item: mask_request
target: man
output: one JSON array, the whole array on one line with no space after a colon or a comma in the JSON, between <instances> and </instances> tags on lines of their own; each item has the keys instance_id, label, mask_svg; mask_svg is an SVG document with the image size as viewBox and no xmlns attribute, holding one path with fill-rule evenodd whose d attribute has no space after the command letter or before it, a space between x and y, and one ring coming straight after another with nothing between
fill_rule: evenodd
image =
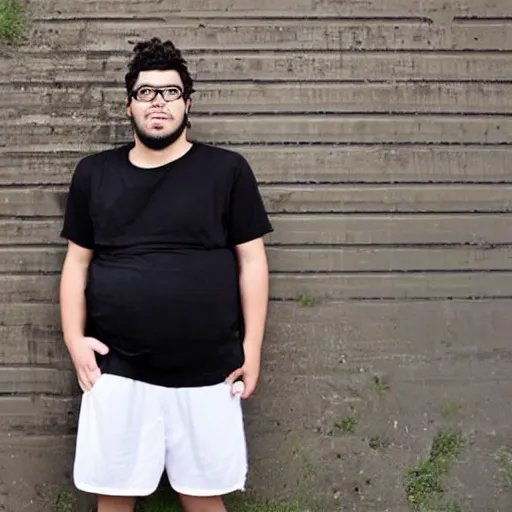
<instances>
[{"instance_id":1,"label":"man","mask_svg":"<svg viewBox=\"0 0 512 512\"><path fill-rule=\"evenodd\" d=\"M186 512L225 512L222 495L244 488L247 464L241 400L250 397L257 384L268 299L268 269L262 237L272 230L251 169L245 159L236 152L187 140L193 83L180 51L171 43L156 38L137 44L125 78L127 93L127 114L133 126L133 143L81 159L73 175L68 196L62 234L69 242L62 273L60 296L63 334L83 393L79 420L74 471L75 486L98 496L98 512L132 512L135 498L153 493L165 468Z\"/></svg>"}]
</instances>

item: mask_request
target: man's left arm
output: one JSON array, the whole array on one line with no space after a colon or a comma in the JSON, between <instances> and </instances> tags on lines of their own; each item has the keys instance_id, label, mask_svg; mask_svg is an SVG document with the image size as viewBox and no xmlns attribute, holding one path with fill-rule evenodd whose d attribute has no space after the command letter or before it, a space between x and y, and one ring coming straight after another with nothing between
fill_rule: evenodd
<instances>
[{"instance_id":1,"label":"man's left arm","mask_svg":"<svg viewBox=\"0 0 512 512\"><path fill-rule=\"evenodd\" d=\"M231 383L242 376L245 388L241 396L246 400L254 391L258 381L261 363L261 353L268 307L269 287L268 264L263 239L259 238L235 246L239 269L239 284L245 328L244 344L245 362L241 369L235 370L226 380Z\"/></svg>"}]
</instances>

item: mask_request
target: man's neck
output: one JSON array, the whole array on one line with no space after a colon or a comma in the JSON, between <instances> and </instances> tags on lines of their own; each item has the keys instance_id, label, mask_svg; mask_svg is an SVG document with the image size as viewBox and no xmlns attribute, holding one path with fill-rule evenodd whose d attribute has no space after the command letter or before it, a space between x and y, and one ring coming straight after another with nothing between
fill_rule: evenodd
<instances>
[{"instance_id":1,"label":"man's neck","mask_svg":"<svg viewBox=\"0 0 512 512\"><path fill-rule=\"evenodd\" d=\"M138 167L145 168L152 168L159 167L178 159L188 152L192 145L184 135L165 149L158 151L152 150L143 145L136 137L135 140L135 145L130 151L129 157L132 164Z\"/></svg>"}]
</instances>

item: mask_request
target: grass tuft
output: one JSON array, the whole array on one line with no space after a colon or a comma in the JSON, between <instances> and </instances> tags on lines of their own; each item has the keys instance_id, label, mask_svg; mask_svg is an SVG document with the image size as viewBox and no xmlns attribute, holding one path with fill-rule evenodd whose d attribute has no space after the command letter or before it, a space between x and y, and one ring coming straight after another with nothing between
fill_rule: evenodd
<instances>
[{"instance_id":1,"label":"grass tuft","mask_svg":"<svg viewBox=\"0 0 512 512\"><path fill-rule=\"evenodd\" d=\"M390 389L390 387L388 383L380 377L378 376L373 376L372 379L372 387L374 392L378 395L383 395L387 393Z\"/></svg>"},{"instance_id":2,"label":"grass tuft","mask_svg":"<svg viewBox=\"0 0 512 512\"><path fill-rule=\"evenodd\" d=\"M314 302L314 299L307 294L306 293L298 294L297 301L300 307L305 308L313 306Z\"/></svg>"},{"instance_id":3,"label":"grass tuft","mask_svg":"<svg viewBox=\"0 0 512 512\"><path fill-rule=\"evenodd\" d=\"M370 448L377 451L381 451L385 450L390 447L390 443L388 440L377 435L370 438L368 443Z\"/></svg>"},{"instance_id":4,"label":"grass tuft","mask_svg":"<svg viewBox=\"0 0 512 512\"><path fill-rule=\"evenodd\" d=\"M333 428L331 432L332 435L347 434L354 434L357 426L358 420L355 415L350 415L335 423Z\"/></svg>"},{"instance_id":5,"label":"grass tuft","mask_svg":"<svg viewBox=\"0 0 512 512\"><path fill-rule=\"evenodd\" d=\"M445 489L442 482L442 478L448 471L451 465L463 451L467 443L460 431L448 429L439 430L433 441L429 456L420 460L417 467L407 471L405 481L408 501L415 512L463 512L463 507L457 503L446 501L445 496Z\"/></svg>"},{"instance_id":6,"label":"grass tuft","mask_svg":"<svg viewBox=\"0 0 512 512\"><path fill-rule=\"evenodd\" d=\"M27 20L26 15L26 3L19 0L0 0L0 42L11 44L19 41L25 28Z\"/></svg>"}]
</instances>

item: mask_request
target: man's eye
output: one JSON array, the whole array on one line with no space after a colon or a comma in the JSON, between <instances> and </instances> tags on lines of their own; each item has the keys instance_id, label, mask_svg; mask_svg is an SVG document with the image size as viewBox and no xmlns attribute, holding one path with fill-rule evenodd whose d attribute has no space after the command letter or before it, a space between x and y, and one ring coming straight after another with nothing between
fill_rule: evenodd
<instances>
[{"instance_id":1,"label":"man's eye","mask_svg":"<svg viewBox=\"0 0 512 512\"><path fill-rule=\"evenodd\" d=\"M165 94L170 96L179 95L180 91L176 88L169 88L165 90Z\"/></svg>"},{"instance_id":2,"label":"man's eye","mask_svg":"<svg viewBox=\"0 0 512 512\"><path fill-rule=\"evenodd\" d=\"M148 96L152 95L153 92L152 89L148 88L143 88L139 90L139 95L142 96Z\"/></svg>"}]
</instances>

